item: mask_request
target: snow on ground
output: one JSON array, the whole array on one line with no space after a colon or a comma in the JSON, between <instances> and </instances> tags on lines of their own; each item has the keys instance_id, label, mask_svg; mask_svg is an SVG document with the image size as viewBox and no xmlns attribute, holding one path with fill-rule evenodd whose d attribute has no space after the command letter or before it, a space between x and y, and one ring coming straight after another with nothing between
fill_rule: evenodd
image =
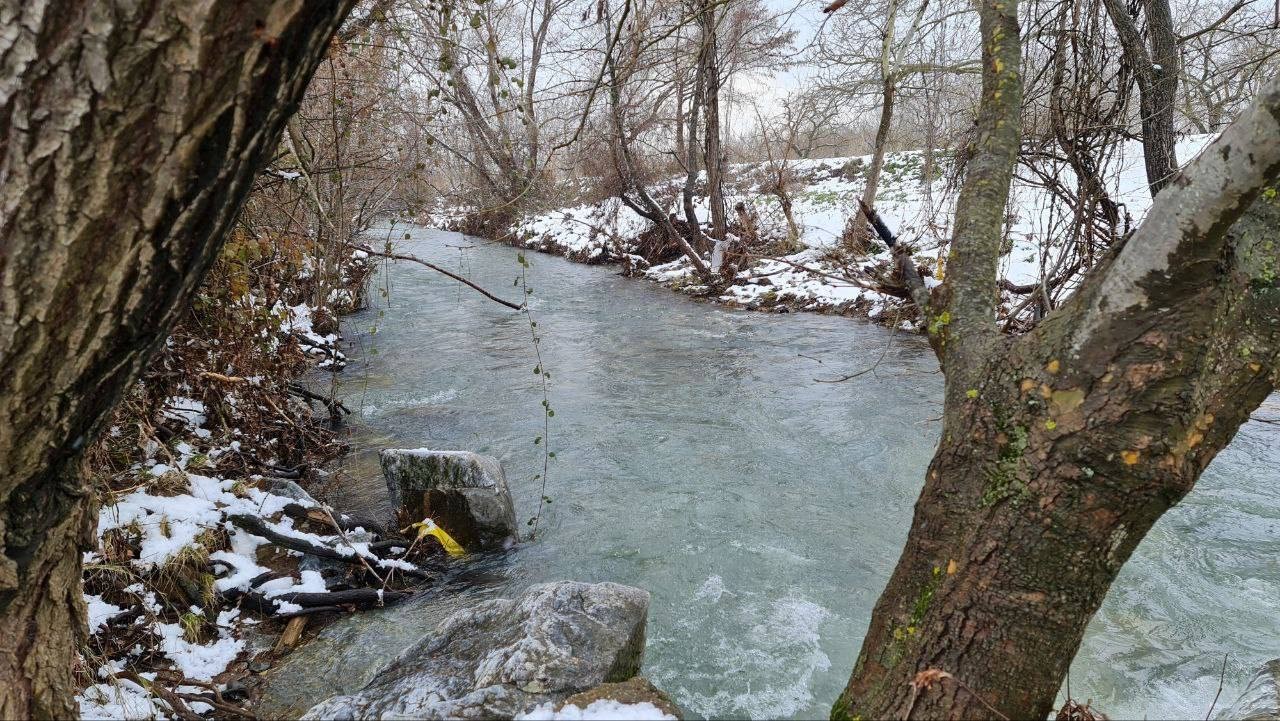
<instances>
[{"instance_id":1,"label":"snow on ground","mask_svg":"<svg viewBox=\"0 0 1280 721\"><path fill-rule=\"evenodd\" d=\"M209 532L220 530L229 534L231 550L203 549L219 577L213 582L216 591L250 590L251 580L269 570L257 563L255 550L266 542L229 523L231 514L250 514L260 518L273 530L354 554L367 554L357 543L346 547L338 536L323 536L295 530L287 516L276 522L269 519L290 504L309 506L312 502L270 493L231 480L195 474L181 474L187 484L186 492L167 496L145 489L135 490L101 509L97 534L100 540L112 530L141 535L141 551L129 564L140 572L173 562L191 549L200 549ZM213 623L216 639L192 641L183 623L164 623L158 615L164 610L153 592L138 582L123 590L136 596L142 611L132 623L136 626L146 624L158 640L156 648L183 678L208 683L220 675L246 648L241 636L241 625L254 621L241 618L239 608L222 608ZM82 715L87 718L162 718L170 715L168 708L146 688L116 675L128 661L127 657L103 665L98 672L104 681L86 688L78 698ZM296 612L301 608L276 597L295 592L322 593L327 588L319 572L303 569L297 579L286 577L260 583L253 589L276 603L276 613ZM96 595L85 594L90 631L104 632L107 623L127 610ZM194 605L183 617L203 617L206 610ZM92 554L86 562L95 563L98 554Z\"/></svg>"},{"instance_id":2,"label":"snow on ground","mask_svg":"<svg viewBox=\"0 0 1280 721\"><path fill-rule=\"evenodd\" d=\"M569 703L557 711L550 703L538 706L526 713L515 715L516 721L674 721L676 717L665 713L651 703L643 702L628 704L609 699L603 699L591 702L585 709Z\"/></svg>"},{"instance_id":3,"label":"snow on ground","mask_svg":"<svg viewBox=\"0 0 1280 721\"><path fill-rule=\"evenodd\" d=\"M82 719L157 719L168 718L170 714L168 707L161 702L142 686L132 681L123 679L114 679L107 682L92 685L84 689L76 698L79 705L80 715Z\"/></svg>"},{"instance_id":4,"label":"snow on ground","mask_svg":"<svg viewBox=\"0 0 1280 721\"><path fill-rule=\"evenodd\" d=\"M300 348L303 352L319 359L318 368L342 369L346 364L346 358L337 347L339 339L338 334L332 333L322 335L314 331L312 324L313 312L311 307L305 304L287 306L278 302L273 312L283 317L280 328L282 333L291 334L299 340ZM350 291L345 289L333 289L327 302L332 304L349 303L353 300ZM334 294L346 294L340 298Z\"/></svg>"},{"instance_id":5,"label":"snow on ground","mask_svg":"<svg viewBox=\"0 0 1280 721\"><path fill-rule=\"evenodd\" d=\"M310 533L296 528L285 506L313 507L318 504L296 485L255 475L237 479L220 477L209 470L216 458L241 452L240 440L213 440L209 413L203 402L182 395L166 398L160 413L181 427L178 436L162 444L150 440L140 447L143 457L129 468L136 485L108 494L98 515L96 550L84 554L86 575L124 580L95 584L95 593L84 592L88 628L105 651L82 659L98 678L76 697L82 718L141 719L174 717L174 711L150 689L158 671L167 675L163 683L184 693L207 694L207 689L180 683L215 683L246 650L245 628L259 621L242 616L234 591L255 592L273 604L276 615L298 612L302 607L284 600L284 594L326 592L326 582L317 570L303 570L271 580L253 580L281 575L259 563L258 549L268 542L234 525L232 515L254 516L274 532L326 547L341 554L382 562L365 544L350 540L364 530L354 529L351 536ZM178 609L158 592L166 577L177 578L182 567L213 571L203 604ZM330 347L338 337L322 336L311 330L308 306L287 307L280 331L302 335ZM213 706L190 700L187 705L199 713L214 711ZM397 561L400 567L417 570L412 563Z\"/></svg>"},{"instance_id":6,"label":"snow on ground","mask_svg":"<svg viewBox=\"0 0 1280 721\"><path fill-rule=\"evenodd\" d=\"M870 157L792 161L787 165L796 180L790 189L802 250L792 254L749 261L716 299L742 307L855 313L878 319L903 302L871 289L875 284L851 277L843 265L827 258L826 251L838 245L848 218L855 213L863 187L862 171ZM916 150L887 156L875 208L898 237L914 246L917 263L939 276L945 272L945 252L954 211L955 189L948 186L945 159L940 156L933 182L924 183L925 157ZM583 263L625 262L632 268L646 268L638 253L639 236L649 229L650 223L615 198L538 213L511 228L523 246L560 255ZM1053 274L1052 264L1063 241L1057 228L1064 222L1063 209L1046 190L1015 179L1009 212L1009 249L1000 262L1002 277L1017 285L1031 284ZM742 164L730 168L738 182L728 189L726 203L731 210L740 201L757 212L762 236L785 237L785 224L778 200L766 191L772 174L767 166ZM1140 143L1124 142L1105 181L1132 228L1142 221L1150 206ZM686 292L704 294L688 261L682 258L643 271L646 278ZM669 199L668 211L684 218L675 180L650 188L654 197ZM1178 157L1189 162L1213 137L1203 135L1184 138L1177 144ZM859 265L890 266L888 249L879 246L857 261ZM707 199L697 198L695 205L700 222L707 222ZM1058 169L1057 174L1069 188L1075 184L1069 169ZM926 283L937 285L938 277L926 277Z\"/></svg>"}]
</instances>

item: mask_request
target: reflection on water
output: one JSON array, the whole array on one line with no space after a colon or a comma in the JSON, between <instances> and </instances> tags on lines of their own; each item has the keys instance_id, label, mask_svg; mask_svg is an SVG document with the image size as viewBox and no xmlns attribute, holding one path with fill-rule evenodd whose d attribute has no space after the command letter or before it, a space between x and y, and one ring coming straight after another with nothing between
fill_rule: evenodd
<instances>
[{"instance_id":1,"label":"reflection on water","mask_svg":"<svg viewBox=\"0 0 1280 721\"><path fill-rule=\"evenodd\" d=\"M552 373L552 465L546 494L552 497L539 539L480 570L486 583L464 578L465 595L434 594L353 624L377 624L382 647L362 650L383 659L422 634L444 609L546 580L619 581L653 593L646 672L695 716L823 717L848 675L872 606L899 552L939 426L941 379L929 350L917 339L898 335L875 371L841 384L814 383L875 365L891 333L855 320L810 315L774 315L725 310L613 275L613 271L535 254L529 280L546 369ZM1230 653L1224 706L1261 661L1280 655L1280 483L1280 452L1272 426L1247 426L1183 505L1160 522L1125 569L1092 628L1071 676L1072 691L1115 716L1203 715L1215 690L1223 653ZM354 410L353 486L341 489L342 503L385 508L387 493L377 469L376 449L387 446L466 449L497 456L505 464L521 519L533 514L539 496L541 400L525 318L423 268L407 264L390 268L385 299L344 323L353 363L339 378L345 403ZM452 234L415 230L404 248L465 274L492 291L518 298L516 251Z\"/></svg>"}]
</instances>

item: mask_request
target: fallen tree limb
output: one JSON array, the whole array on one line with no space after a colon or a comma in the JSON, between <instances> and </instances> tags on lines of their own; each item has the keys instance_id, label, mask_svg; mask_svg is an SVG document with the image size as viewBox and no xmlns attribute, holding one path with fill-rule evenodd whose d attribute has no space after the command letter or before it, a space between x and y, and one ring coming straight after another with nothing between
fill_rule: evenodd
<instances>
[{"instance_id":1,"label":"fallen tree limb","mask_svg":"<svg viewBox=\"0 0 1280 721\"><path fill-rule=\"evenodd\" d=\"M283 534L273 528L260 518L249 514L232 514L227 517L231 523L253 535L261 537L282 548L323 558L361 566L369 570L366 559L352 548L350 554L345 554L330 546L307 539ZM396 568L406 575L427 579L432 577L427 573L415 568ZM374 554L373 560L384 560Z\"/></svg>"},{"instance_id":2,"label":"fallen tree limb","mask_svg":"<svg viewBox=\"0 0 1280 721\"><path fill-rule=\"evenodd\" d=\"M420 264L468 286L490 299L513 310L519 310L524 306L502 299L475 283L446 269L412 255L375 251L370 246L358 245L352 245L349 247L377 256L395 260L403 260Z\"/></svg>"},{"instance_id":3,"label":"fallen tree limb","mask_svg":"<svg viewBox=\"0 0 1280 721\"><path fill-rule=\"evenodd\" d=\"M927 315L930 297L929 292L917 270L909 249L904 245L899 243L897 238L880 216L870 205L860 199L859 204L862 212L880 238L891 250L897 265L913 301L922 314Z\"/></svg>"},{"instance_id":4,"label":"fallen tree limb","mask_svg":"<svg viewBox=\"0 0 1280 721\"><path fill-rule=\"evenodd\" d=\"M260 518L247 514L232 514L227 517L230 522L253 535L261 537L276 545L286 549L292 550L322 558L347 562L354 562L355 553L349 554L343 554L332 547L305 539L286 535L275 530Z\"/></svg>"},{"instance_id":5,"label":"fallen tree limb","mask_svg":"<svg viewBox=\"0 0 1280 721\"><path fill-rule=\"evenodd\" d=\"M304 615L299 610L276 614L278 601L293 604L312 614L331 611L339 612L348 607L366 608L389 605L411 596L413 592L374 589L369 588L324 592L288 592L269 597L257 592L231 591L224 595L230 600L237 602L244 608L266 615L282 618L290 618L297 615Z\"/></svg>"},{"instance_id":6,"label":"fallen tree limb","mask_svg":"<svg viewBox=\"0 0 1280 721\"><path fill-rule=\"evenodd\" d=\"M183 721L201 721L201 717L192 710L182 698L157 680L149 680L144 678L136 672L127 670L118 672L119 677L130 681L153 694L157 698L169 706L174 715Z\"/></svg>"},{"instance_id":7,"label":"fallen tree limb","mask_svg":"<svg viewBox=\"0 0 1280 721\"><path fill-rule=\"evenodd\" d=\"M200 701L213 706L231 716L253 720L257 718L253 713L226 700L216 684L183 677L181 686L192 686L205 689L210 693L202 694L191 694L174 691L177 696L189 701Z\"/></svg>"},{"instance_id":8,"label":"fallen tree limb","mask_svg":"<svg viewBox=\"0 0 1280 721\"><path fill-rule=\"evenodd\" d=\"M346 613L348 609L338 606L316 606L286 613L280 613L274 614L273 618L286 619L290 619L315 615L322 613Z\"/></svg>"},{"instance_id":9,"label":"fallen tree limb","mask_svg":"<svg viewBox=\"0 0 1280 721\"><path fill-rule=\"evenodd\" d=\"M316 401L326 406L330 412L331 416L338 417L338 409L349 415L353 412L343 404L341 400L334 398L327 397L310 390L298 383L290 383L285 387L289 393L309 401Z\"/></svg>"}]
</instances>

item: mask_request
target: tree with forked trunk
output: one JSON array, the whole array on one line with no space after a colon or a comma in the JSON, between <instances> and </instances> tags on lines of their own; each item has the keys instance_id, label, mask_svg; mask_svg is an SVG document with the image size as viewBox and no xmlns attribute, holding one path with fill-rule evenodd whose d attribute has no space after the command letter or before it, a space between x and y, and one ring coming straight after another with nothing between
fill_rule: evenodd
<instances>
[{"instance_id":1,"label":"tree with forked trunk","mask_svg":"<svg viewBox=\"0 0 1280 721\"><path fill-rule=\"evenodd\" d=\"M275 149L283 127L353 0L258 0L131 3L90 0L0 0L0 228L0 452L0 718L74 718L72 667L86 625L81 590L81 551L90 548L98 508L78 466L114 403L138 377L214 259L261 165Z\"/></svg>"},{"instance_id":2,"label":"tree with forked trunk","mask_svg":"<svg viewBox=\"0 0 1280 721\"><path fill-rule=\"evenodd\" d=\"M1131 67L1139 88L1139 110L1143 142L1145 167L1150 192L1154 196L1170 182L1178 167L1175 149L1174 113L1180 67L1178 40L1172 17L1169 0L1146 0L1142 4L1146 17L1146 34L1150 41L1149 49L1127 7L1119 0L1105 0L1104 4L1116 30L1126 60Z\"/></svg>"},{"instance_id":3,"label":"tree with forked trunk","mask_svg":"<svg viewBox=\"0 0 1280 721\"><path fill-rule=\"evenodd\" d=\"M1158 194L1146 221L1083 281L1077 293L1023 337L1004 336L995 327L1001 233L1010 182L1020 145L1021 56L1016 0L984 0L980 7L984 68L977 138L959 196L947 281L930 296L917 281L914 290L946 378L942 438L926 475L903 554L876 606L850 681L833 708L832 718L1046 718L1090 620L1125 561L1158 518L1180 500L1280 379L1280 245L1273 240L1280 225L1280 79L1269 82L1249 109Z\"/></svg>"}]
</instances>

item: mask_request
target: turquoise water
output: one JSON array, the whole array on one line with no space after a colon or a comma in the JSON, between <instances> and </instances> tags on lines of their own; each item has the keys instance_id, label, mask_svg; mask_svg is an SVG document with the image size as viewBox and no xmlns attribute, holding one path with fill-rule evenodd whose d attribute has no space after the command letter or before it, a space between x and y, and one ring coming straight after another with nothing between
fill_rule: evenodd
<instances>
[{"instance_id":1,"label":"turquoise water","mask_svg":"<svg viewBox=\"0 0 1280 721\"><path fill-rule=\"evenodd\" d=\"M729 311L616 275L613 268L585 266L534 253L528 280L550 386L552 459L540 538L483 569L483 583L468 585L468 598L512 593L530 583L568 578L633 584L652 592L646 673L694 716L823 718L848 675L875 599L895 563L939 428L941 379L931 352L919 339L851 319ZM1220 455L1188 500L1160 522L1125 569L1093 626L1072 672L1072 691L1116 717L1205 716L1225 653L1229 653L1225 707L1260 662L1280 655L1280 444L1276 426L1253 423ZM402 262L378 278L374 307L344 321L352 364L339 376L340 392L354 411L355 442L362 448L349 462L352 483L337 493L344 504L378 507L387 503L375 456L378 447L470 449L502 459L522 518L533 516L541 490L541 393L527 319L425 268ZM443 265L510 299L518 299L516 250L453 234L411 228L400 248ZM402 625L404 645L422 633L422 620L440 612L426 600L387 610L377 622L392 647ZM874 365L876 370L844 383L817 383ZM1279 400L1262 413L1280 417Z\"/></svg>"}]
</instances>

